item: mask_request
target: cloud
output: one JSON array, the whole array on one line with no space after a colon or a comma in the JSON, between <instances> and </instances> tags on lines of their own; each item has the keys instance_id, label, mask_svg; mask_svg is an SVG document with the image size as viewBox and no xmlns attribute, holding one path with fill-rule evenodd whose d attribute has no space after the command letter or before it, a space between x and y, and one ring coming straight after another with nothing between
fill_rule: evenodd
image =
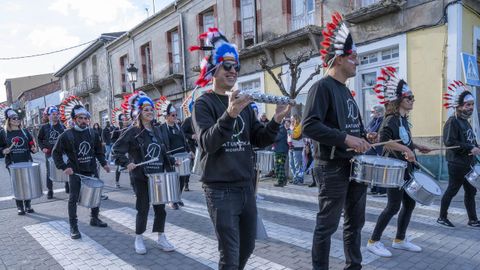
<instances>
[{"instance_id":1,"label":"cloud","mask_svg":"<svg viewBox=\"0 0 480 270\"><path fill-rule=\"evenodd\" d=\"M39 49L47 49L49 50L54 49L58 49L77 45L81 43L81 39L77 36L69 34L65 28L58 26L50 26L48 27L44 26L39 29L34 29L28 36L28 40L33 44Z\"/></svg>"}]
</instances>

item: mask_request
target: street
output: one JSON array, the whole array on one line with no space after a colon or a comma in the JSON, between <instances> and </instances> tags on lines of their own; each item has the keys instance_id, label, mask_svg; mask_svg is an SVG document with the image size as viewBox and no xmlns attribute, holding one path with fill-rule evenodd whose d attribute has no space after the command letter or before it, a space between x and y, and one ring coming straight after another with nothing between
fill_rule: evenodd
<instances>
[{"instance_id":1,"label":"street","mask_svg":"<svg viewBox=\"0 0 480 270\"><path fill-rule=\"evenodd\" d=\"M163 252L155 246L156 235L150 233L153 213L151 209L146 236L147 255L136 255L133 245L135 236L135 198L129 185L128 174L122 174L120 182L122 188L116 189L114 183L114 174L102 172L101 178L105 181L108 200L102 202L100 218L109 224L108 228L89 227L89 209L78 206L79 226L82 236L81 240L70 240L67 213L67 196L64 192L62 184L55 183L56 192L53 200L46 200L46 196L31 201L36 213L18 217L14 204L8 172L2 163L0 174L4 176L0 188L0 269L196 269L217 269L218 254L216 238L208 215L202 190L197 177L191 177L190 191L183 194L185 206L178 211L167 208L166 236L176 247L176 252ZM416 206L407 234L412 241L424 248L422 253L414 253L391 249L391 242L396 230L396 218L394 218L385 231L382 241L393 253L393 257L388 259L375 256L364 248L379 215L386 203L386 198L368 196L366 220L362 235L364 269L480 269L480 237L479 232L466 226L467 219L463 204L463 193L456 196L449 212L449 219L456 225L456 229L446 229L436 224L439 207L437 202L431 206ZM311 269L311 258L310 251L317 207L317 189L305 186L289 185L283 188L274 188L272 178L260 182L259 193L264 199L259 199L257 205L269 238L265 240L258 240L254 254L249 261L246 269ZM342 234L341 229L333 235L330 259L331 269L343 269L344 264ZM43 164L43 157L36 153L35 160ZM312 179L308 176L306 184Z\"/></svg>"}]
</instances>

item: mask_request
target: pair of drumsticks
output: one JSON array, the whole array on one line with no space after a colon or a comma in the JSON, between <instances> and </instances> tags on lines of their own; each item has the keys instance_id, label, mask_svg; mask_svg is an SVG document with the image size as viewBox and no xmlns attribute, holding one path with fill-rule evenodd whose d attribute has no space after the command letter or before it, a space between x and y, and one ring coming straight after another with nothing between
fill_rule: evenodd
<instances>
[{"instance_id":1,"label":"pair of drumsticks","mask_svg":"<svg viewBox=\"0 0 480 270\"><path fill-rule=\"evenodd\" d=\"M390 143L396 142L400 142L401 140L402 139L399 139L395 140L390 140L388 141L371 144L371 147L381 146L386 145ZM450 146L452 147L448 147L432 148L431 151L438 151L451 149L455 149L461 147L459 146ZM350 148L348 148L347 151L353 151L356 149Z\"/></svg>"}]
</instances>

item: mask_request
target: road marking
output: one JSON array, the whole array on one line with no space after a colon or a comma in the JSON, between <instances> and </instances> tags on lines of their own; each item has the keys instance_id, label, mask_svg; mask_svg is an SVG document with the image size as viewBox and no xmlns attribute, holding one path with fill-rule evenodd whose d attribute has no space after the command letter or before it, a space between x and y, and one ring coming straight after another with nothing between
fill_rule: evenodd
<instances>
[{"instance_id":1,"label":"road marking","mask_svg":"<svg viewBox=\"0 0 480 270\"><path fill-rule=\"evenodd\" d=\"M217 269L219 257L217 246L217 241L189 230L166 222L165 230L167 238L176 248L176 252L180 253L213 269ZM132 230L135 230L135 219L137 211L132 208L124 207L124 208L102 211L101 215L106 217ZM277 270L289 268L260 257L252 255L247 264L246 269L273 269ZM144 235L145 237L155 241L157 240L157 234L145 232ZM151 227L153 222L153 216L149 214L148 227ZM134 251L132 242L132 254Z\"/></svg>"},{"instance_id":2,"label":"road marking","mask_svg":"<svg viewBox=\"0 0 480 270\"><path fill-rule=\"evenodd\" d=\"M71 239L69 233L69 225L64 221L53 221L49 222L26 226L23 228L65 269L136 269L124 261L93 240L85 234L82 234L82 238L77 240Z\"/></svg>"}]
</instances>

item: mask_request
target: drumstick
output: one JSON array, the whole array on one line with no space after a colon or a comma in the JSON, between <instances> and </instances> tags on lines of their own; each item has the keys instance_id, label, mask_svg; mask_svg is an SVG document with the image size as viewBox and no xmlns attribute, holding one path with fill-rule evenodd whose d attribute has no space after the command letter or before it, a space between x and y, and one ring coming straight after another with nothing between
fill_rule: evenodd
<instances>
[{"instance_id":1,"label":"drumstick","mask_svg":"<svg viewBox=\"0 0 480 270\"><path fill-rule=\"evenodd\" d=\"M73 173L76 175L80 177L83 177L96 180L100 180L97 178L93 177L80 174L76 173Z\"/></svg>"},{"instance_id":2,"label":"drumstick","mask_svg":"<svg viewBox=\"0 0 480 270\"><path fill-rule=\"evenodd\" d=\"M180 150L185 148L183 146L169 151L167 151L167 154L169 154L175 151Z\"/></svg>"},{"instance_id":3,"label":"drumstick","mask_svg":"<svg viewBox=\"0 0 480 270\"><path fill-rule=\"evenodd\" d=\"M434 178L436 178L436 176L429 170L417 161L415 161L415 164L419 166L422 170L426 172Z\"/></svg>"},{"instance_id":4,"label":"drumstick","mask_svg":"<svg viewBox=\"0 0 480 270\"><path fill-rule=\"evenodd\" d=\"M134 165L137 167L140 166L154 162L158 161L160 159L158 158L155 158L151 159L147 161L142 162ZM128 168L124 168L119 171L123 171L127 169Z\"/></svg>"},{"instance_id":5,"label":"drumstick","mask_svg":"<svg viewBox=\"0 0 480 270\"><path fill-rule=\"evenodd\" d=\"M384 145L394 142L400 142L401 140L402 139L398 139L396 140L391 140L383 142L376 143L372 144L369 145L372 147L380 146ZM347 151L353 151L356 149L351 148L347 148L346 152Z\"/></svg>"},{"instance_id":6,"label":"drumstick","mask_svg":"<svg viewBox=\"0 0 480 270\"><path fill-rule=\"evenodd\" d=\"M432 148L431 151L435 151L440 150L440 151L443 150L453 149L460 148L460 146L450 146L452 147L438 148Z\"/></svg>"}]
</instances>

